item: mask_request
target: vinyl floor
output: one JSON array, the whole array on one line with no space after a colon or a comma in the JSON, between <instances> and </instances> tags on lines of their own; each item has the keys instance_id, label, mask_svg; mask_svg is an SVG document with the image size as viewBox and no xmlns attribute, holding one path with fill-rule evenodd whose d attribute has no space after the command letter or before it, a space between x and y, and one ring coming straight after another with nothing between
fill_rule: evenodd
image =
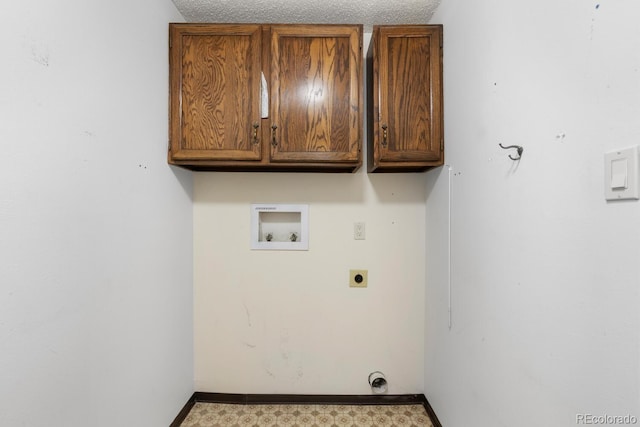
<instances>
[{"instance_id":1,"label":"vinyl floor","mask_svg":"<svg viewBox=\"0 0 640 427\"><path fill-rule=\"evenodd\" d=\"M197 402L182 423L180 427L434 427L423 406L418 404L404 405L304 405L290 404L282 405L260 404L228 404Z\"/></svg>"}]
</instances>

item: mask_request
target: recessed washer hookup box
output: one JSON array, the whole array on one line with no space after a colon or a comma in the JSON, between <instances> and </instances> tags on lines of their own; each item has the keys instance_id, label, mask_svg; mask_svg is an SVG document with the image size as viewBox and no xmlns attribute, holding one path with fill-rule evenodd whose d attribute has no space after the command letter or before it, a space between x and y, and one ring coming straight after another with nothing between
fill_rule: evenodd
<instances>
[{"instance_id":1,"label":"recessed washer hookup box","mask_svg":"<svg viewBox=\"0 0 640 427\"><path fill-rule=\"evenodd\" d=\"M309 244L308 209L308 205L304 204L251 204L251 250L308 250Z\"/></svg>"}]
</instances>

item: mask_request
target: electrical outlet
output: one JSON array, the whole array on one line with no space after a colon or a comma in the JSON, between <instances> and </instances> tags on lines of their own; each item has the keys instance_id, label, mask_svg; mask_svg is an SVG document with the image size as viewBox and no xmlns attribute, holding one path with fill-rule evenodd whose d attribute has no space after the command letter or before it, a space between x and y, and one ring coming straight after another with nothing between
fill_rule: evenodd
<instances>
[{"instance_id":1,"label":"electrical outlet","mask_svg":"<svg viewBox=\"0 0 640 427\"><path fill-rule=\"evenodd\" d=\"M357 240L365 240L365 223L363 222L355 222L354 225L354 239Z\"/></svg>"},{"instance_id":2,"label":"electrical outlet","mask_svg":"<svg viewBox=\"0 0 640 427\"><path fill-rule=\"evenodd\" d=\"M351 287L358 287L363 288L367 287L368 279L368 270L350 270L350 274L349 285Z\"/></svg>"}]
</instances>

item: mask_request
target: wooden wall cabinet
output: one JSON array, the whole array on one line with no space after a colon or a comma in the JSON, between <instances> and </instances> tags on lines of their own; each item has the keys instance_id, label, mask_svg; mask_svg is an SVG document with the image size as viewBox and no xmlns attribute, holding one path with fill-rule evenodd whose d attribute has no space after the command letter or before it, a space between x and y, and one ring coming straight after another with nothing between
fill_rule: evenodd
<instances>
[{"instance_id":1,"label":"wooden wall cabinet","mask_svg":"<svg viewBox=\"0 0 640 427\"><path fill-rule=\"evenodd\" d=\"M442 81L442 40L443 30L441 25L401 25L397 26L374 26L372 39L367 56L369 65L368 88L369 92L368 125L368 172L402 172L423 171L443 164L444 156Z\"/></svg>"},{"instance_id":2,"label":"wooden wall cabinet","mask_svg":"<svg viewBox=\"0 0 640 427\"><path fill-rule=\"evenodd\" d=\"M245 170L354 172L362 165L362 25L282 25L170 24L170 122L169 163L196 170Z\"/></svg>"}]
</instances>

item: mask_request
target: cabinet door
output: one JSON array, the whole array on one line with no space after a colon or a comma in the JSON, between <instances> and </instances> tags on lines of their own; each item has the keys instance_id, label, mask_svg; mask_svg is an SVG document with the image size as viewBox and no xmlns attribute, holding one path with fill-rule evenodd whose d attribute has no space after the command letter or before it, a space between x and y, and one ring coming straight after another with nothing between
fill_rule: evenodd
<instances>
[{"instance_id":1,"label":"cabinet door","mask_svg":"<svg viewBox=\"0 0 640 427\"><path fill-rule=\"evenodd\" d=\"M362 95L361 60L362 27L358 25L273 25L271 31L271 144L270 157L272 162L361 162L361 142L362 113L360 108Z\"/></svg>"},{"instance_id":2,"label":"cabinet door","mask_svg":"<svg viewBox=\"0 0 640 427\"><path fill-rule=\"evenodd\" d=\"M171 135L169 161L194 160L257 160L261 159L260 130L261 119L260 108L261 60L261 25L170 24L170 137Z\"/></svg>"},{"instance_id":3,"label":"cabinet door","mask_svg":"<svg viewBox=\"0 0 640 427\"><path fill-rule=\"evenodd\" d=\"M377 140L375 145L377 161L384 162L429 162L435 166L442 158L442 68L441 64L442 26L409 26L387 27L382 26L377 29L377 44L374 59L378 76L374 79L378 87L374 92L378 114L374 130Z\"/></svg>"}]
</instances>

